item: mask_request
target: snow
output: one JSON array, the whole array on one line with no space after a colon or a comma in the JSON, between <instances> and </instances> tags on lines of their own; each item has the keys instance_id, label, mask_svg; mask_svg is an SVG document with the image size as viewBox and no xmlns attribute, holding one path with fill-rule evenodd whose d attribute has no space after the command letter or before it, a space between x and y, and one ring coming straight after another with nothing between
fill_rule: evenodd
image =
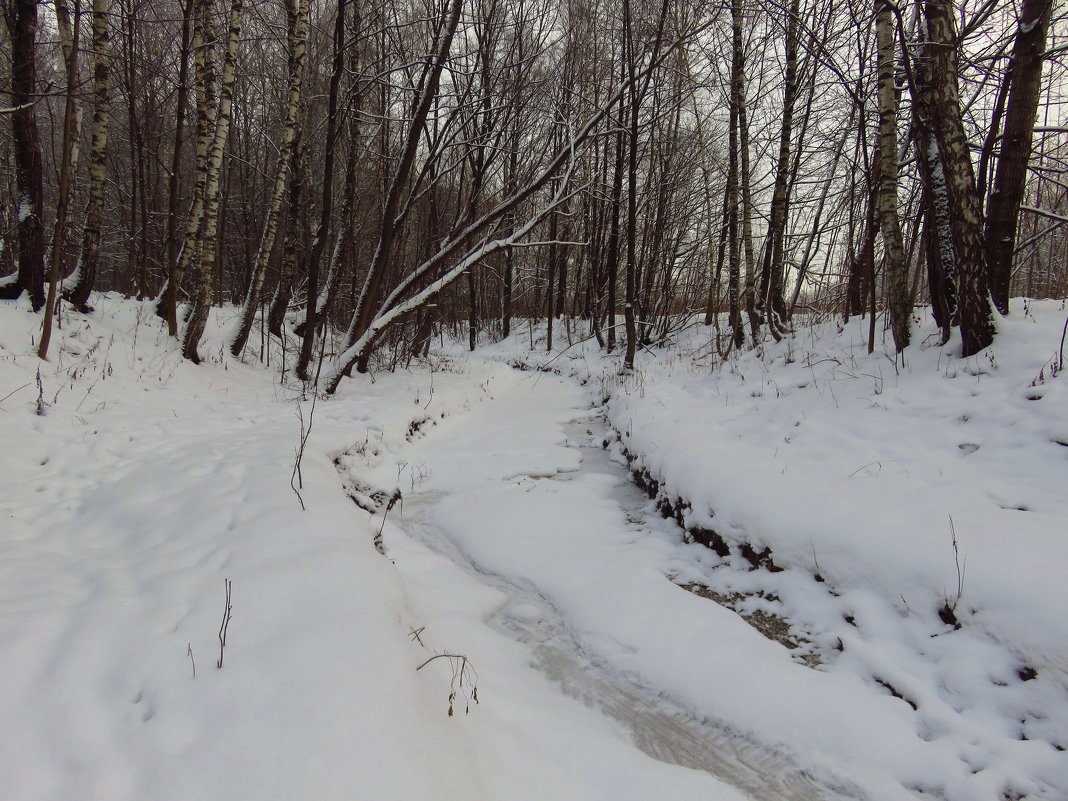
<instances>
[{"instance_id":1,"label":"snow","mask_svg":"<svg viewBox=\"0 0 1068 801\"><path fill-rule=\"evenodd\" d=\"M707 328L692 326L669 348L643 350L631 375L584 343L550 355L529 351L528 332L470 355L453 346L406 371L344 381L335 397L313 400L260 361L256 344L238 361L223 346L236 309L212 316L199 367L186 362L149 305L101 294L89 315L66 313L53 362L32 355L39 320L23 301L0 304L0 467L5 478L0 506L0 797L20 800L86 798L647 799L679 795L715 799L1063 799L1067 794L1068 666L1066 559L1068 405L1063 376L1053 374L1065 313L1059 302L1016 304L991 350L961 360L958 343L912 346L902 367L882 350L867 355L861 323L801 326L792 339L711 364ZM727 558L691 541L627 480L626 468L646 471L691 526L716 531L733 550ZM216 667L226 579L233 581L233 608L221 669ZM752 568L740 553L744 543L769 550L779 572ZM793 649L754 628L761 616L786 622ZM311 423L295 492L294 450ZM681 585L732 599L735 612ZM947 600L955 609L959 630L938 618ZM916 322L916 342L935 330L925 317ZM953 532L963 573L959 598Z\"/></svg>"},{"instance_id":2,"label":"snow","mask_svg":"<svg viewBox=\"0 0 1068 801\"><path fill-rule=\"evenodd\" d=\"M895 797L900 788L946 798L998 798L1003 793L1054 799L1068 794L1068 663L1066 502L1068 410L1062 376L1054 377L1065 316L1062 302L1016 302L992 349L961 360L958 341L939 348L931 319L916 320L917 341L900 364L884 341L868 356L864 322L802 326L793 338L740 353L712 370L708 329L694 325L669 349L644 352L635 372L621 372L617 357L600 357L586 341L555 354L518 354L518 342L484 348L483 353L578 377L618 433L610 447L621 462L657 481L660 498L679 506L688 527L717 533L732 549L730 557L676 557L660 570L724 594L743 593L742 612L769 607L809 644L794 655L818 657L818 670L792 671L784 659L780 677L771 658L725 660L642 634L649 656L619 628L613 635L627 653L613 658L686 706L714 712L814 763L830 757L837 775L851 778L872 797ZM643 588L639 609L657 621L658 634L669 637L664 622L686 614L657 608L653 591ZM740 554L746 544L785 571L754 570ZM957 631L938 616L948 602L963 626ZM533 555L527 554L512 567L528 575ZM475 526L457 526L456 536L471 539ZM483 557L504 560L511 546ZM818 682L834 678L825 696ZM609 612L596 617L602 633ZM861 765L877 778L857 776Z\"/></svg>"},{"instance_id":3,"label":"snow","mask_svg":"<svg viewBox=\"0 0 1068 801\"><path fill-rule=\"evenodd\" d=\"M742 797L707 775L659 763L636 750L618 726L557 691L528 665L528 652L481 622L502 597L421 550L400 568L377 553L372 542L380 523L347 499L332 459L367 442L383 457L404 445L412 422L466 414L488 400L495 386L516 380L506 366L484 363L350 384L345 397L317 403L302 465L304 512L289 485L300 424L294 412L298 388L278 385L275 373L230 359L222 347L234 310L213 320L207 335L212 357L198 368L184 362L147 305L98 295L93 316L67 315L55 362L39 363L30 353L38 319L19 304L5 304L0 315L4 489L0 541L0 706L5 724L0 739L0 797L16 799L273 798L596 799L647 799L662 789L728 800ZM417 673L416 665L444 650L467 652L477 670L481 704L452 718L445 715L452 671L440 659ZM215 668L226 578L233 581L233 610L222 669ZM37 368L41 368L43 415L38 415Z\"/></svg>"},{"instance_id":4,"label":"snow","mask_svg":"<svg viewBox=\"0 0 1068 801\"><path fill-rule=\"evenodd\" d=\"M20 224L24 222L35 214L33 200L28 194L21 194L18 209L18 220Z\"/></svg>"}]
</instances>

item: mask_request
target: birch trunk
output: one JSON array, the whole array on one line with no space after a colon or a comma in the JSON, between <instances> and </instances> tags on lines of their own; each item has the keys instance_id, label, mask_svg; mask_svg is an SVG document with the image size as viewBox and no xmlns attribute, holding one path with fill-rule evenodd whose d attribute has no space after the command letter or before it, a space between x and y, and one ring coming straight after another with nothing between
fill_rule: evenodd
<instances>
[{"instance_id":1,"label":"birch trunk","mask_svg":"<svg viewBox=\"0 0 1068 801\"><path fill-rule=\"evenodd\" d=\"M174 281L173 274L178 257L178 215L180 176L183 151L186 111L188 103L188 63L191 41L191 21L193 14L194 0L185 0L183 7L183 18L181 46L179 52L179 67L175 130L170 173L168 181L168 207L166 237L167 282L160 297L170 298L173 306L173 298L170 294ZM161 310L158 304L155 312L159 314Z\"/></svg>"},{"instance_id":2,"label":"birch trunk","mask_svg":"<svg viewBox=\"0 0 1068 801\"><path fill-rule=\"evenodd\" d=\"M930 43L929 56L931 82L930 97L931 121L938 143L941 161L946 178L959 280L960 329L963 356L971 356L990 345L994 335L993 314L988 282L988 265L983 241L981 202L977 192L973 167L962 120L955 59L956 50L955 11L952 0L926 0L925 12Z\"/></svg>"},{"instance_id":3,"label":"birch trunk","mask_svg":"<svg viewBox=\"0 0 1068 801\"><path fill-rule=\"evenodd\" d=\"M193 309L188 322L183 340L183 356L197 364L200 360L197 348L205 327L211 302L213 275L212 266L216 244L216 231L220 198L220 182L222 161L229 131L233 93L233 86L236 74L236 59L241 27L242 0L231 0L227 26L227 38L213 138L206 165L203 234L203 242L199 256L200 275Z\"/></svg>"},{"instance_id":4,"label":"birch trunk","mask_svg":"<svg viewBox=\"0 0 1068 801\"><path fill-rule=\"evenodd\" d=\"M750 161L750 138L745 71L745 52L741 53L742 73L738 87L737 110L738 162L739 206L741 249L745 264L741 303L744 307L750 326L751 335L754 342L758 340L760 333L760 316L757 310L756 298L758 277L752 224L753 208L751 184L752 172Z\"/></svg>"},{"instance_id":5,"label":"birch trunk","mask_svg":"<svg viewBox=\"0 0 1068 801\"><path fill-rule=\"evenodd\" d=\"M877 170L877 184L880 224L884 253L884 267L887 277L887 305L896 349L900 354L909 343L911 309L909 299L908 274L898 213L897 185L898 181L897 132L898 97L895 76L895 49L894 20L889 0L875 0L875 12L878 68L879 143Z\"/></svg>"},{"instance_id":6,"label":"birch trunk","mask_svg":"<svg viewBox=\"0 0 1068 801\"><path fill-rule=\"evenodd\" d=\"M297 133L307 39L309 0L287 0L289 81L286 116L283 128L275 179L262 234L240 319L231 337L230 350L234 356L239 356L244 348L260 305L263 285L269 260L274 248L289 172L293 163L294 144Z\"/></svg>"},{"instance_id":7,"label":"birch trunk","mask_svg":"<svg viewBox=\"0 0 1068 801\"><path fill-rule=\"evenodd\" d=\"M289 177L287 206L289 210L282 252L280 274L267 316L268 332L282 340L285 336L284 326L292 294L303 221L301 201L304 189L303 182L306 164L304 130L307 119L307 104L302 100L299 113L297 135L294 142L293 165Z\"/></svg>"},{"instance_id":8,"label":"birch trunk","mask_svg":"<svg viewBox=\"0 0 1068 801\"><path fill-rule=\"evenodd\" d=\"M913 59L912 86L913 103L912 126L918 169L923 188L922 204L924 219L925 254L933 318L942 330L943 345L949 339L951 327L957 323L957 299L956 254L950 218L950 206L944 171L937 141L931 129L931 62L928 51L926 23L921 17L918 21L922 42L918 45Z\"/></svg>"},{"instance_id":9,"label":"birch trunk","mask_svg":"<svg viewBox=\"0 0 1068 801\"><path fill-rule=\"evenodd\" d=\"M169 333L176 337L178 328L177 313L178 294L187 271L197 264L203 228L203 219L208 173L208 153L214 129L216 109L211 97L214 71L207 17L210 0L192 0L191 10L194 16L192 46L194 56L194 91L196 99L196 166L192 201L182 245L178 253L177 261L172 264L168 283L157 302L156 312L167 320Z\"/></svg>"},{"instance_id":10,"label":"birch trunk","mask_svg":"<svg viewBox=\"0 0 1068 801\"><path fill-rule=\"evenodd\" d=\"M637 334L635 317L637 301L636 253L637 227L637 197L639 116L643 99L636 85L635 74L637 68L634 36L632 26L630 0L623 0L624 45L623 54L627 67L628 82L630 86L627 128L627 197L625 294L624 305L625 345L623 370L633 370L636 351ZM550 237L556 239L555 227ZM552 291L550 279L550 296Z\"/></svg>"},{"instance_id":11,"label":"birch trunk","mask_svg":"<svg viewBox=\"0 0 1068 801\"><path fill-rule=\"evenodd\" d=\"M38 352L39 359L46 360L49 348L65 249L75 135L75 121L77 113L74 89L77 82L80 22L79 8L76 3L73 30L67 30L67 42L69 46L65 48L66 88L62 134L60 173L57 197L56 216L53 229L47 296L42 324L42 332ZM69 22L69 10L64 4L60 17L65 16Z\"/></svg>"},{"instance_id":12,"label":"birch trunk","mask_svg":"<svg viewBox=\"0 0 1068 801\"><path fill-rule=\"evenodd\" d=\"M104 193L107 174L107 145L109 129L110 93L109 85L110 39L107 23L108 0L94 0L92 10L94 73L93 89L94 99L89 160L89 196L78 264L72 277L73 283L65 298L77 308L84 311L94 284L99 261L101 228L104 210Z\"/></svg>"},{"instance_id":13,"label":"birch trunk","mask_svg":"<svg viewBox=\"0 0 1068 801\"><path fill-rule=\"evenodd\" d=\"M610 353L615 349L616 339L616 316L619 254L620 248L620 225L624 164L624 132L620 128L614 138L614 162L610 206L610 218L606 249L607 291L607 315L606 350ZM623 105L621 95L618 113L622 119Z\"/></svg>"},{"instance_id":14,"label":"birch trunk","mask_svg":"<svg viewBox=\"0 0 1068 801\"><path fill-rule=\"evenodd\" d=\"M68 63L77 45L80 25L72 23L69 4L64 0L55 1L57 27L60 35L61 48L64 55L64 64ZM69 158L70 176L77 176L81 150L81 137L84 107L79 95L76 92L72 100L73 113L72 142ZM64 251L69 240L69 221L62 233L61 239ZM75 7L76 17L80 12L80 2L76 2Z\"/></svg>"}]
</instances>

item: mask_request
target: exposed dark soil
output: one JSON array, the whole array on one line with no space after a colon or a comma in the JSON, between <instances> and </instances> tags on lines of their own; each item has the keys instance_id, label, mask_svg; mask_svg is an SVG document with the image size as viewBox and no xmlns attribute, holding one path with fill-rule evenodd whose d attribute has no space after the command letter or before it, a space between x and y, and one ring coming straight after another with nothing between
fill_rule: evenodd
<instances>
[{"instance_id":1,"label":"exposed dark soil","mask_svg":"<svg viewBox=\"0 0 1068 801\"><path fill-rule=\"evenodd\" d=\"M694 594L712 601L737 613L750 625L766 637L783 645L793 651L810 642L795 632L785 618L763 610L748 611L740 611L739 606L749 595L736 592L726 594L718 592L702 584L691 582L677 585ZM796 655L797 661L809 667L815 667L821 663L817 654L810 653ZM763 592L758 592L758 597L766 597Z\"/></svg>"}]
</instances>

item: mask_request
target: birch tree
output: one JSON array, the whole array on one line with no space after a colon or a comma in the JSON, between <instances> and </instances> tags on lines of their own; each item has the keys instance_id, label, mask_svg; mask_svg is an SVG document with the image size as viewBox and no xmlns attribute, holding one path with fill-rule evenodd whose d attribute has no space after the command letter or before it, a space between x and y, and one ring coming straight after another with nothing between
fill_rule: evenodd
<instances>
[{"instance_id":1,"label":"birch tree","mask_svg":"<svg viewBox=\"0 0 1068 801\"><path fill-rule=\"evenodd\" d=\"M220 178L223 156L229 131L237 57L237 49L240 37L243 0L231 0L227 23L227 35L217 111L214 115L214 128L210 149L207 155L204 180L203 243L200 249L199 279L193 305L183 338L182 356L198 364L200 359L197 349L206 324L212 297L212 279L220 196Z\"/></svg>"},{"instance_id":2,"label":"birch tree","mask_svg":"<svg viewBox=\"0 0 1068 801\"><path fill-rule=\"evenodd\" d=\"M108 5L107 0L93 0L92 19L93 91L93 115L91 127L91 143L89 157L89 194L80 252L69 290L65 294L66 299L78 309L85 311L96 277L100 256L101 227L104 214L104 195L107 172L107 147L110 112L109 74L110 58L110 40L107 17Z\"/></svg>"},{"instance_id":3,"label":"birch tree","mask_svg":"<svg viewBox=\"0 0 1068 801\"><path fill-rule=\"evenodd\" d=\"M43 317L41 338L38 350L38 357L46 360L49 347L60 282L62 278L63 258L65 250L67 222L70 200L70 192L76 137L76 119L78 115L75 98L78 70L80 19L79 3L75 0L73 27L65 37L67 45L64 49L66 80L66 89L64 106L60 172L56 213L52 238L47 297ZM69 18L69 10L64 3L59 3L59 18Z\"/></svg>"},{"instance_id":4,"label":"birch tree","mask_svg":"<svg viewBox=\"0 0 1068 801\"><path fill-rule=\"evenodd\" d=\"M963 122L957 81L955 9L951 0L926 0L924 10L930 44L926 56L929 61L931 122L938 144L940 157L946 180L959 284L960 329L963 355L970 356L990 345L994 335L993 313L988 282L987 256L984 249L982 210Z\"/></svg>"},{"instance_id":5,"label":"birch tree","mask_svg":"<svg viewBox=\"0 0 1068 801\"><path fill-rule=\"evenodd\" d=\"M877 45L878 76L879 136L878 156L876 166L879 216L884 255L884 267L887 277L888 310L896 349L900 353L909 343L911 312L907 268L898 213L898 150L897 127L898 94L895 77L895 42L894 17L889 0L875 0L875 18Z\"/></svg>"},{"instance_id":6,"label":"birch tree","mask_svg":"<svg viewBox=\"0 0 1068 801\"><path fill-rule=\"evenodd\" d=\"M191 265L197 265L203 234L203 223L208 177L208 156L214 133L217 108L213 97L214 69L213 40L209 28L210 0L191 0L186 12L193 14L193 30L191 49L194 56L194 91L196 107L195 177L191 203L182 244L175 261L169 264L169 277L157 301L156 313L167 320L170 336L178 336L177 307L179 292L186 274Z\"/></svg>"},{"instance_id":7,"label":"birch tree","mask_svg":"<svg viewBox=\"0 0 1068 801\"><path fill-rule=\"evenodd\" d=\"M287 101L275 179L262 235L239 320L231 336L229 347L232 354L238 356L243 351L259 308L268 262L273 250L290 169L293 161L301 99L308 26L308 0L286 0L288 28L287 43L289 78Z\"/></svg>"}]
</instances>

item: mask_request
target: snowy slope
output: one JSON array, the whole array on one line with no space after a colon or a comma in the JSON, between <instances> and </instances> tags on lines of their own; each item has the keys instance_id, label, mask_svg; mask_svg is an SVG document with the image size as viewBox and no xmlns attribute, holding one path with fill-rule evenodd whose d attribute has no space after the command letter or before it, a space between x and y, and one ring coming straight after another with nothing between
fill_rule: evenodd
<instances>
[{"instance_id":1,"label":"snowy slope","mask_svg":"<svg viewBox=\"0 0 1068 801\"><path fill-rule=\"evenodd\" d=\"M1068 798L1068 635L1064 621L1068 415L1063 376L1050 376L1065 317L1059 303L1035 303L1005 322L991 354L962 361L950 346L915 345L897 367L885 353L866 354L860 325L804 328L790 341L712 361L707 328L693 326L671 348L642 351L637 372L620 376L617 359L580 344L550 355L529 351L529 332L471 355L456 350L406 371L346 382L338 397L312 402L256 356L232 360L221 346L232 310L211 321L201 366L184 362L147 305L102 295L92 316L68 315L47 364L31 352L39 317L17 302L0 304L0 644L0 799L143 798L590 799L709 798L993 801ZM691 543L624 479L626 468L643 473L689 528L722 537L730 556ZM233 608L222 669L217 668L225 579L233 581ZM299 500L292 487L295 448L310 420ZM777 571L751 568L742 546L769 550ZM511 369L504 361L546 366L568 378ZM781 627L775 642L746 621ZM938 617L948 599L961 628Z\"/></svg>"},{"instance_id":2,"label":"snowy slope","mask_svg":"<svg viewBox=\"0 0 1068 801\"><path fill-rule=\"evenodd\" d=\"M660 790L725 799L740 797L707 775L658 763L636 750L620 727L560 693L529 667L528 651L482 624L501 597L425 552L401 568L375 551L374 540L381 523L348 499L333 460L358 451L397 481L403 468L388 456L425 430L476 409L515 378L501 365L475 364L350 383L344 397L301 407L304 420L315 420L302 462L303 509L289 484L301 425L296 414L299 387L278 385L275 372L222 355L223 329L213 320L205 365L184 363L148 306L111 296L95 298L96 313L67 317L47 364L31 354L39 317L13 302L0 306L0 467L5 478L0 509L0 798L9 799L419 799L648 799ZM468 715L446 716L449 691L471 692L443 658L416 672L417 665L445 650L471 652L482 700ZM232 613L222 669L216 667L226 579L232 580Z\"/></svg>"},{"instance_id":3,"label":"snowy slope","mask_svg":"<svg viewBox=\"0 0 1068 801\"><path fill-rule=\"evenodd\" d=\"M578 377L619 434L610 450L656 488L663 508L676 513L698 538L720 538L731 554L680 561L671 568L677 582L730 600L743 615L766 614L789 620L795 658L832 680L834 701L760 672L772 663L763 659L747 673L735 658L700 665L706 687L685 677L666 645L637 669L650 681L678 692L761 736L858 764L869 760L914 793L941 798L1068 798L1068 627L1062 611L1068 606L1068 387L1049 367L1058 358L1066 311L1058 301L1017 304L992 348L969 360L957 357L958 342L938 347L930 320L917 321L913 345L896 365L884 341L868 356L865 321L803 327L789 340L713 360L710 330L695 324L667 348L642 351L636 371L623 375L617 357L602 357L574 333L573 344L550 354L527 351L528 339L485 347L484 354ZM857 682L892 705L893 712L862 714L874 731L850 730L859 701L846 701ZM773 570L751 568L760 554ZM947 604L962 627L948 625Z\"/></svg>"}]
</instances>

